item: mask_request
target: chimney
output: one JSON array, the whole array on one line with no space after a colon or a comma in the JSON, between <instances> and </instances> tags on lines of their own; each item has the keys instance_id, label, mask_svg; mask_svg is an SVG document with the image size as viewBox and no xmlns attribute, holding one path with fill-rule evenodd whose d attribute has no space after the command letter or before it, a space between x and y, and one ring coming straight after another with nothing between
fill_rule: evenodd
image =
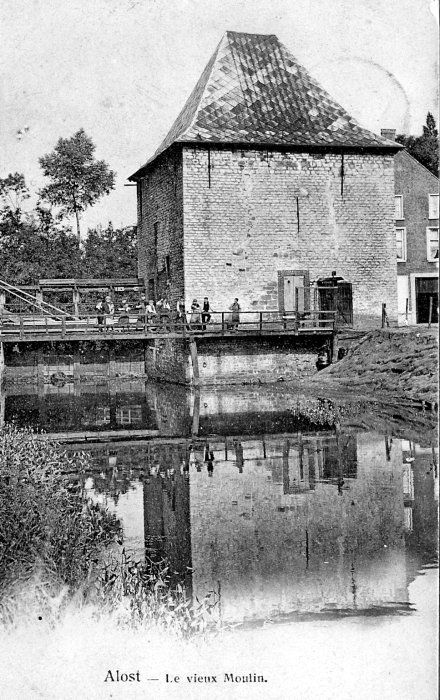
<instances>
[{"instance_id":1,"label":"chimney","mask_svg":"<svg viewBox=\"0 0 440 700\"><path fill-rule=\"evenodd\" d=\"M389 140L390 140L394 141L396 137L396 129L388 129L384 128L386 129L381 129L381 136Z\"/></svg>"}]
</instances>

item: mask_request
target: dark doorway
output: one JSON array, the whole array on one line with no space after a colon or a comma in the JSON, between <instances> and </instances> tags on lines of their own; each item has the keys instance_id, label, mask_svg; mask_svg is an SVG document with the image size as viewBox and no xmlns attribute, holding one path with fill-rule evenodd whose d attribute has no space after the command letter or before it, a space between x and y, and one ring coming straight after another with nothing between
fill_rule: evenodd
<instances>
[{"instance_id":1,"label":"dark doorway","mask_svg":"<svg viewBox=\"0 0 440 700\"><path fill-rule=\"evenodd\" d=\"M416 306L416 323L429 323L429 316L430 300L432 297L432 308L431 323L438 323L438 281L436 277L416 277L415 280Z\"/></svg>"},{"instance_id":2,"label":"dark doorway","mask_svg":"<svg viewBox=\"0 0 440 700\"><path fill-rule=\"evenodd\" d=\"M338 326L353 326L353 315L352 284L339 277L334 277L318 280L317 284L319 297L319 309L323 311L336 311L336 322Z\"/></svg>"}]
</instances>

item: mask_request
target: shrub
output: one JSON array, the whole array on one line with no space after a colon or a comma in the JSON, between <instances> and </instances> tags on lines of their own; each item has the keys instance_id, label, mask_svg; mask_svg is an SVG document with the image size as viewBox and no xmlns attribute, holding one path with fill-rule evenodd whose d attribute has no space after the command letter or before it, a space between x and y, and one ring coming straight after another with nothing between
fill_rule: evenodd
<instances>
[{"instance_id":1,"label":"shrub","mask_svg":"<svg viewBox=\"0 0 440 700\"><path fill-rule=\"evenodd\" d=\"M184 586L172 584L166 561L137 561L123 550L119 557L113 552L103 555L106 545L123 540L119 522L101 506L87 498L81 485L81 475L88 464L88 455L71 458L55 443L37 436L29 430L18 429L14 426L0 430L0 583L0 618L5 626L22 624L29 619L44 619L51 627L61 624L68 613L87 605L95 619L107 618L124 627L155 628L184 638L219 625L213 614L219 604L214 592L200 602L188 599Z\"/></svg>"},{"instance_id":2,"label":"shrub","mask_svg":"<svg viewBox=\"0 0 440 700\"><path fill-rule=\"evenodd\" d=\"M86 497L81 484L72 482L72 472L81 474L88 459L84 456L73 459L67 456L56 443L40 439L29 430L8 427L0 431L0 558L0 590L21 580L26 580L40 571L55 581L73 588L82 582L99 556L103 547L111 543L119 535L120 529L115 517Z\"/></svg>"}]
</instances>

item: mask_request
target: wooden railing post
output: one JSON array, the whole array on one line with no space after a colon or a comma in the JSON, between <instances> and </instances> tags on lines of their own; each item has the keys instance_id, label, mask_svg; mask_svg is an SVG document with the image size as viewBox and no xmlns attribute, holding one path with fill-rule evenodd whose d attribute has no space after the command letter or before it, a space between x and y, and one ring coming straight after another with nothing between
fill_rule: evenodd
<instances>
[{"instance_id":1,"label":"wooden railing post","mask_svg":"<svg viewBox=\"0 0 440 700\"><path fill-rule=\"evenodd\" d=\"M429 309L428 324L428 328L431 328L432 317L433 301L433 296L430 296L429 299Z\"/></svg>"},{"instance_id":2,"label":"wooden railing post","mask_svg":"<svg viewBox=\"0 0 440 700\"><path fill-rule=\"evenodd\" d=\"M24 320L22 315L20 315L20 339L23 339L24 335Z\"/></svg>"},{"instance_id":3,"label":"wooden railing post","mask_svg":"<svg viewBox=\"0 0 440 700\"><path fill-rule=\"evenodd\" d=\"M62 338L65 338L66 334L66 318L64 315L62 318L62 328L61 335L62 333Z\"/></svg>"},{"instance_id":4,"label":"wooden railing post","mask_svg":"<svg viewBox=\"0 0 440 700\"><path fill-rule=\"evenodd\" d=\"M261 333L263 329L263 312L260 311L259 314L259 329Z\"/></svg>"},{"instance_id":5,"label":"wooden railing post","mask_svg":"<svg viewBox=\"0 0 440 700\"><path fill-rule=\"evenodd\" d=\"M221 318L222 332L224 332L225 328L225 319L224 317L225 315L223 311L221 313Z\"/></svg>"}]
</instances>

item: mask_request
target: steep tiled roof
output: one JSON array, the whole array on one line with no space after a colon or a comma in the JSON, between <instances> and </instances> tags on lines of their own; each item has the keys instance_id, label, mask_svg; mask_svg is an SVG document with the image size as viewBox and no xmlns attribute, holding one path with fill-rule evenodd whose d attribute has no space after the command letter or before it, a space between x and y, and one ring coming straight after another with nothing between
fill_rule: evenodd
<instances>
[{"instance_id":1,"label":"steep tiled roof","mask_svg":"<svg viewBox=\"0 0 440 700\"><path fill-rule=\"evenodd\" d=\"M400 148L397 144L362 128L307 72L274 35L247 34L228 31L223 37L181 112L149 163L175 142L275 145L310 146L326 146L356 148Z\"/></svg>"}]
</instances>

